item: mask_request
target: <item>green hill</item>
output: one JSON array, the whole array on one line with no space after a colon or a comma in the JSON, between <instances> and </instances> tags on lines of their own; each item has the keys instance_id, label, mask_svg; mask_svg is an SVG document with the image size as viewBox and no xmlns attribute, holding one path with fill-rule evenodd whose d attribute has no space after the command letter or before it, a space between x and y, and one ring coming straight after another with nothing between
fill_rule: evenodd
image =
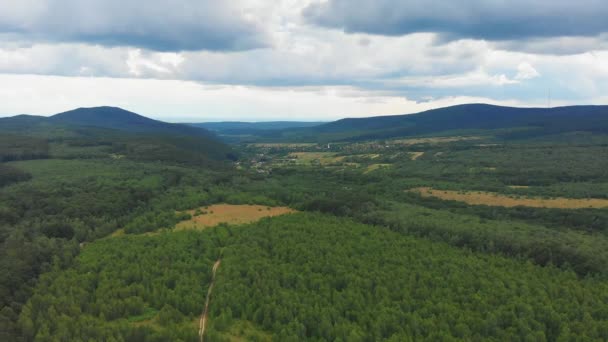
<instances>
[{"instance_id":1,"label":"green hill","mask_svg":"<svg viewBox=\"0 0 608 342\"><path fill-rule=\"evenodd\" d=\"M307 127L312 127L321 125L327 122L316 122L294 121L279 121L257 122L224 121L226 122L216 122L194 123L188 124L195 127L200 127L221 133L234 134L241 134L253 131L286 129L290 128Z\"/></svg>"},{"instance_id":2,"label":"green hill","mask_svg":"<svg viewBox=\"0 0 608 342\"><path fill-rule=\"evenodd\" d=\"M32 142L43 143L54 142L55 150L80 149L79 157L98 156L99 148L96 148L94 156L89 153L92 148L101 147L109 154L126 157L137 160L176 162L182 164L208 164L233 159L235 155L230 147L219 141L214 134L202 128L179 124L173 124L155 120L115 107L97 107L93 108L81 108L47 117L27 115L21 115L0 119L0 133L11 134L14 138L1 140L14 145L15 136L19 136L22 143L28 139L27 148L32 149ZM0 144L0 151L10 149L13 156L18 146L5 146Z\"/></svg>"},{"instance_id":3,"label":"green hill","mask_svg":"<svg viewBox=\"0 0 608 342\"><path fill-rule=\"evenodd\" d=\"M350 140L381 139L408 136L437 134L441 132L508 129L519 129L516 137L529 136L536 136L577 131L586 131L602 133L608 133L608 106L578 106L547 108L524 108L506 107L483 104L465 104L426 111L416 114L402 115L380 116L366 118L347 118L311 128L284 130L281 134L283 138L306 140Z\"/></svg>"},{"instance_id":4,"label":"green hill","mask_svg":"<svg viewBox=\"0 0 608 342\"><path fill-rule=\"evenodd\" d=\"M116 107L94 107L92 108L81 108L57 114L52 116L48 119L51 123L78 126L87 126L139 133L150 133L173 134L193 136L212 136L207 130L186 125L168 123L151 119L135 113Z\"/></svg>"}]
</instances>

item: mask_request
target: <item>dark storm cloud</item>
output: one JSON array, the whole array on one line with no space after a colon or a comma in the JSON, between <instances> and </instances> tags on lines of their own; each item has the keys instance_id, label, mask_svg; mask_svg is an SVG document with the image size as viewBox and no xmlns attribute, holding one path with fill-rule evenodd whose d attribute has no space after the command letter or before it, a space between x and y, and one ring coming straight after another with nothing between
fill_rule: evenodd
<instances>
[{"instance_id":1,"label":"dark storm cloud","mask_svg":"<svg viewBox=\"0 0 608 342\"><path fill-rule=\"evenodd\" d=\"M57 42L73 42L114 46L132 46L157 51L209 50L216 51L235 51L263 47L267 45L266 34L260 26L246 19L244 14L237 7L232 7L228 1L201 0L151 0L143 1L121 0L21 0L0 2L0 32L6 36L21 40Z\"/></svg>"},{"instance_id":2,"label":"dark storm cloud","mask_svg":"<svg viewBox=\"0 0 608 342\"><path fill-rule=\"evenodd\" d=\"M303 14L309 21L321 26L343 29L347 32L355 32L394 36L420 32L435 32L441 34L441 39L450 40L469 38L501 41L521 39L572 36L595 36L608 31L608 2L604 0L512 0L508 1L496 0L464 0L456 1L434 0L415 1L392 0L330 0L326 2L312 4L304 10Z\"/></svg>"}]
</instances>

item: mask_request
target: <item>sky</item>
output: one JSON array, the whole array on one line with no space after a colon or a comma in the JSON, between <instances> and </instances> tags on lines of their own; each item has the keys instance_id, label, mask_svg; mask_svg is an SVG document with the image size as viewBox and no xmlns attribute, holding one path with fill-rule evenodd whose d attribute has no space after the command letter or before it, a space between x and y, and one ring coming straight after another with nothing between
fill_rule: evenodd
<instances>
[{"instance_id":1,"label":"sky","mask_svg":"<svg viewBox=\"0 0 608 342\"><path fill-rule=\"evenodd\" d=\"M487 103L514 106L553 106L583 104L608 104L608 4L603 0L463 0L455 1L433 0L416 1L396 0L148 0L0 0L0 116L23 114L49 115L76 108L106 105L117 106L154 118L175 122L298 120L305 121L329 121L341 118L412 113L462 103Z\"/></svg>"}]
</instances>

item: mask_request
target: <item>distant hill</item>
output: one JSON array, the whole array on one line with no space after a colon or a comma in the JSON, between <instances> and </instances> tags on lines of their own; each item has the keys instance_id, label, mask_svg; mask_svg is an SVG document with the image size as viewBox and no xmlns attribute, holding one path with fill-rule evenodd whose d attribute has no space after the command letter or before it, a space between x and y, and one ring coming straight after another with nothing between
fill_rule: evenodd
<instances>
[{"instance_id":1,"label":"distant hill","mask_svg":"<svg viewBox=\"0 0 608 342\"><path fill-rule=\"evenodd\" d=\"M211 160L219 161L236 158L231 148L218 140L214 134L203 128L180 124L173 124L151 119L123 109L114 107L95 107L93 108L80 108L46 117L27 115L21 115L5 118L0 118L0 132L64 142L71 146L112 145L116 153L125 153L136 159L174 161L181 163L192 163L203 164Z\"/></svg>"},{"instance_id":2,"label":"distant hill","mask_svg":"<svg viewBox=\"0 0 608 342\"><path fill-rule=\"evenodd\" d=\"M292 128L312 127L321 125L328 122L313 122L291 121L280 121L258 122L249 122L228 121L224 122L216 122L194 123L188 124L195 127L200 127L223 134L247 134L253 131L257 131L278 130Z\"/></svg>"},{"instance_id":3,"label":"distant hill","mask_svg":"<svg viewBox=\"0 0 608 342\"><path fill-rule=\"evenodd\" d=\"M547 108L524 108L506 107L483 104L467 104L431 110L415 114L371 117L367 118L348 118L310 128L285 130L280 134L285 138L308 140L355 140L385 138L430 134L451 131L489 130L504 129L525 128L525 133L520 132L517 134L542 135L576 131L584 131L608 133L608 106L578 106Z\"/></svg>"},{"instance_id":4,"label":"distant hill","mask_svg":"<svg viewBox=\"0 0 608 342\"><path fill-rule=\"evenodd\" d=\"M0 118L0 131L21 131L31 129L47 121L46 117L22 114L9 117Z\"/></svg>"},{"instance_id":5,"label":"distant hill","mask_svg":"<svg viewBox=\"0 0 608 342\"><path fill-rule=\"evenodd\" d=\"M287 129L309 128L321 125L328 122L313 122L291 121L252 122L241 122L235 121L231 122L226 122L189 123L190 126L205 128L215 133L223 140L230 143L241 143L271 137L275 137L280 136L280 131Z\"/></svg>"},{"instance_id":6,"label":"distant hill","mask_svg":"<svg viewBox=\"0 0 608 342\"><path fill-rule=\"evenodd\" d=\"M57 114L49 117L49 121L53 123L81 126L87 126L114 129L131 132L149 132L186 135L210 135L208 131L203 129L181 124L173 124L151 119L135 113L116 107L95 107L91 108L81 108Z\"/></svg>"}]
</instances>

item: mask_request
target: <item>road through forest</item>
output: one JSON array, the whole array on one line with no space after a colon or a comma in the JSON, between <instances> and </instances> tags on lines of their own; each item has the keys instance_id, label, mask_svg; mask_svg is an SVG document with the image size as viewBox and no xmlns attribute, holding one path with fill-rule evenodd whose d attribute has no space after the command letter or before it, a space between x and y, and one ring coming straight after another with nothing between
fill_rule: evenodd
<instances>
[{"instance_id":1,"label":"road through forest","mask_svg":"<svg viewBox=\"0 0 608 342\"><path fill-rule=\"evenodd\" d=\"M216 272L220 265L222 259L218 259L214 264L212 271L212 278L208 290L205 302L204 309L199 322L199 332L200 342L204 342L204 335L206 327L208 316L208 311L210 299L211 294L214 286L215 280Z\"/></svg>"}]
</instances>

